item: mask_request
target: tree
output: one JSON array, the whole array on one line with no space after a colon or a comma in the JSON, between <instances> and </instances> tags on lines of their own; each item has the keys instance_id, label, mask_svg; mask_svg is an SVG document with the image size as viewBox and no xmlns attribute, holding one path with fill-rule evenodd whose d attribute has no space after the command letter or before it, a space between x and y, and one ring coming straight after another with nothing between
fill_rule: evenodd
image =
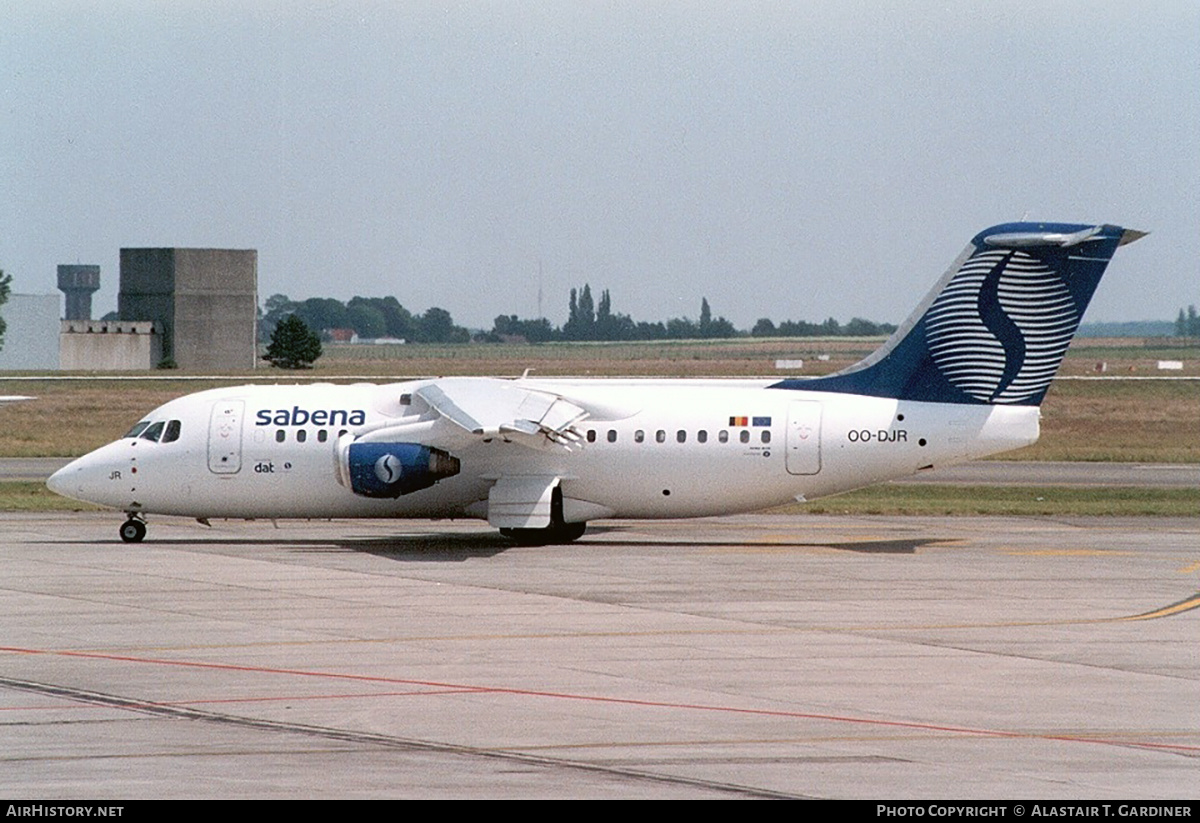
<instances>
[{"instance_id":1,"label":"tree","mask_svg":"<svg viewBox=\"0 0 1200 823\"><path fill-rule=\"evenodd\" d=\"M11 275L5 275L2 269L0 272L0 306L3 306L7 301L10 295L11 287ZM7 327L5 321L0 316L0 348L3 348L4 336Z\"/></svg>"},{"instance_id":2,"label":"tree","mask_svg":"<svg viewBox=\"0 0 1200 823\"><path fill-rule=\"evenodd\" d=\"M597 320L594 301L589 284L585 284L581 291L577 292L575 288L570 289L569 316L567 321L562 328L562 336L568 340L596 340L596 324Z\"/></svg>"},{"instance_id":3,"label":"tree","mask_svg":"<svg viewBox=\"0 0 1200 823\"><path fill-rule=\"evenodd\" d=\"M736 337L738 333L732 323L723 317L713 318L710 306L706 298L702 298L700 317L696 330L698 337L707 339Z\"/></svg>"},{"instance_id":4,"label":"tree","mask_svg":"<svg viewBox=\"0 0 1200 823\"><path fill-rule=\"evenodd\" d=\"M351 328L353 328L360 338L371 339L382 337L387 333L387 322L383 312L370 302L361 298L355 297L347 304L346 318Z\"/></svg>"},{"instance_id":5,"label":"tree","mask_svg":"<svg viewBox=\"0 0 1200 823\"><path fill-rule=\"evenodd\" d=\"M270 343L263 358L276 367L288 369L296 369L311 368L313 362L321 356L322 350L320 339L297 315L292 314L280 321L272 335Z\"/></svg>"},{"instance_id":6,"label":"tree","mask_svg":"<svg viewBox=\"0 0 1200 823\"><path fill-rule=\"evenodd\" d=\"M595 306L590 288L590 284L585 283L579 298L578 309L579 320L583 328L585 335L585 339L589 339L594 328L595 322Z\"/></svg>"},{"instance_id":7,"label":"tree","mask_svg":"<svg viewBox=\"0 0 1200 823\"><path fill-rule=\"evenodd\" d=\"M276 327L280 321L294 310L295 306L285 294L274 294L267 298L263 306L259 311L258 336L259 341L264 342L269 341Z\"/></svg>"},{"instance_id":8,"label":"tree","mask_svg":"<svg viewBox=\"0 0 1200 823\"><path fill-rule=\"evenodd\" d=\"M776 336L778 332L774 323L768 318L760 318L753 327L750 333L751 337L765 337Z\"/></svg>"},{"instance_id":9,"label":"tree","mask_svg":"<svg viewBox=\"0 0 1200 823\"><path fill-rule=\"evenodd\" d=\"M336 299L330 298L310 298L294 306L294 312L310 328L320 333L332 329L345 328L349 327L345 305Z\"/></svg>"},{"instance_id":10,"label":"tree","mask_svg":"<svg viewBox=\"0 0 1200 823\"><path fill-rule=\"evenodd\" d=\"M401 305L393 295L382 298L374 298L372 304L383 313L387 326L387 332L390 336L404 340L410 339L414 336L415 322L411 312Z\"/></svg>"},{"instance_id":11,"label":"tree","mask_svg":"<svg viewBox=\"0 0 1200 823\"><path fill-rule=\"evenodd\" d=\"M471 336L467 330L454 324L450 313L445 309L438 307L432 307L420 316L417 326L416 341L426 343L462 343L469 342Z\"/></svg>"},{"instance_id":12,"label":"tree","mask_svg":"<svg viewBox=\"0 0 1200 823\"><path fill-rule=\"evenodd\" d=\"M544 342L554 339L556 334L554 329L546 318L541 318L534 320L522 320L516 315L500 315L495 318L492 331L481 338L489 342L499 342L505 338L522 337L529 343L537 343Z\"/></svg>"}]
</instances>

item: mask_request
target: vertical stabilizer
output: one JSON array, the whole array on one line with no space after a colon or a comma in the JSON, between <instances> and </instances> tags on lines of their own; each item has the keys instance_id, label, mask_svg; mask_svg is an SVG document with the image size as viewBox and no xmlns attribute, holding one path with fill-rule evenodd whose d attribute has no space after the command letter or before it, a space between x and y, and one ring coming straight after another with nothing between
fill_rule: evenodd
<instances>
[{"instance_id":1,"label":"vertical stabilizer","mask_svg":"<svg viewBox=\"0 0 1200 823\"><path fill-rule=\"evenodd\" d=\"M1117 247L1137 239L1145 234L1115 226L1036 223L1011 223L993 227L978 234L907 320L880 349L862 361L836 374L814 379L791 379L775 384L773 388L825 391L941 403L1039 405L1063 358L1104 271Z\"/></svg>"}]
</instances>

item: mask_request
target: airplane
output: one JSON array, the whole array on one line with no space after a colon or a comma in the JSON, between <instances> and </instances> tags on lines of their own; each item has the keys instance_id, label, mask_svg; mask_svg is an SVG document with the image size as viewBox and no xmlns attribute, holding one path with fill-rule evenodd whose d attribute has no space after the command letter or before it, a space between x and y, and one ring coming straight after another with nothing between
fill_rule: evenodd
<instances>
[{"instance_id":1,"label":"airplane","mask_svg":"<svg viewBox=\"0 0 1200 823\"><path fill-rule=\"evenodd\" d=\"M120 539L137 543L145 537L147 514L181 515L207 523L213 518L479 518L519 543L539 545L576 541L589 521L611 518L682 518L753 512L797 500L806 501L1032 444L1039 437L1039 407L1114 250L1146 234L1112 225L1021 222L997 225L976 235L906 321L878 350L853 366L825 377L781 379L560 379L463 377L376 384L251 385L207 390L170 401L151 412L123 437L67 464L47 482L57 494L124 511Z\"/></svg>"}]
</instances>

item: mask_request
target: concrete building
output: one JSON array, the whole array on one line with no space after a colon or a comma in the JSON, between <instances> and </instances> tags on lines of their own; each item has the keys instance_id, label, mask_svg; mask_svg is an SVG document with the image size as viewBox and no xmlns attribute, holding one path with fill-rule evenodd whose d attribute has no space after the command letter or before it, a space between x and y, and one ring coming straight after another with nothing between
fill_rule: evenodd
<instances>
[{"instance_id":1,"label":"concrete building","mask_svg":"<svg viewBox=\"0 0 1200 823\"><path fill-rule=\"evenodd\" d=\"M0 349L0 370L55 370L59 368L59 343L58 339L60 296L56 294L41 295L11 294L8 300L0 309L0 315L7 325L3 345Z\"/></svg>"},{"instance_id":2,"label":"concrete building","mask_svg":"<svg viewBox=\"0 0 1200 823\"><path fill-rule=\"evenodd\" d=\"M120 286L118 298L118 314L122 322L155 321L161 333L161 357L172 359L180 368L202 370L254 368L257 360L256 337L257 301L257 250L241 250L166 248L123 248L120 252Z\"/></svg>"},{"instance_id":3,"label":"concrete building","mask_svg":"<svg viewBox=\"0 0 1200 823\"><path fill-rule=\"evenodd\" d=\"M162 335L155 321L102 321L62 320L59 339L61 367L67 370L145 370L154 368L162 359Z\"/></svg>"}]
</instances>

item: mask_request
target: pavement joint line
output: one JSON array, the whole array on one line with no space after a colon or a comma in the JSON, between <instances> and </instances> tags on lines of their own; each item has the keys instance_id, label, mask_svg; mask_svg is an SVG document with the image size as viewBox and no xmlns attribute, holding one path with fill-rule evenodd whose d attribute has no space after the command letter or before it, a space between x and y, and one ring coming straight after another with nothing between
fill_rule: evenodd
<instances>
[{"instance_id":1,"label":"pavement joint line","mask_svg":"<svg viewBox=\"0 0 1200 823\"><path fill-rule=\"evenodd\" d=\"M1171 744L1058 734L1032 734L1027 732L969 727L956 725L785 710L627 698L509 687L479 686L401 678L201 662L0 647L0 651L113 660L125 662L319 678L426 686L484 694L534 697L656 709L720 713L830 722L947 733L964 736L1021 739L1036 739L1178 751L1182 753L1200 752L1200 745ZM153 711L175 708L181 711L201 711L136 699L105 696L113 705L136 711ZM0 678L0 685L9 685L14 688L49 693L55 690L70 699L72 694L91 694L78 690ZM248 720L250 724L270 721Z\"/></svg>"},{"instance_id":2,"label":"pavement joint line","mask_svg":"<svg viewBox=\"0 0 1200 823\"><path fill-rule=\"evenodd\" d=\"M260 730L305 735L359 745L370 745L393 749L427 751L516 762L548 768L563 768L638 779L673 785L688 786L726 792L746 797L800 799L806 795L780 792L725 782L654 772L644 769L547 757L499 748L485 748L376 733L215 713L191 708L150 703L130 698L71 688L5 678L0 678L0 686L162 717L204 721Z\"/></svg>"}]
</instances>

